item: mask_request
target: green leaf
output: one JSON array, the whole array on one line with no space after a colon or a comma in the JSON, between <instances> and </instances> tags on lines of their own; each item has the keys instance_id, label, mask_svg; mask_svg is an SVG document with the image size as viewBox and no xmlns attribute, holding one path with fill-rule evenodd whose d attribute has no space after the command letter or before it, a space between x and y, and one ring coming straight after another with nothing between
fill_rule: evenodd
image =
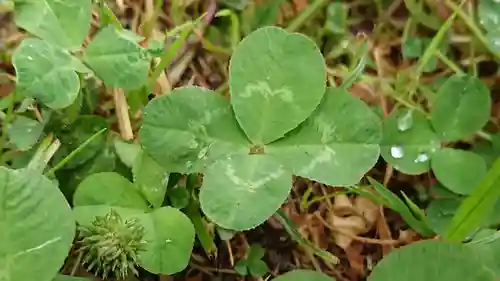
<instances>
[{"instance_id":1,"label":"green leaf","mask_svg":"<svg viewBox=\"0 0 500 281\"><path fill-rule=\"evenodd\" d=\"M500 52L500 29L498 29L491 32L489 32L485 34L487 45L492 52Z\"/></svg>"},{"instance_id":2,"label":"green leaf","mask_svg":"<svg viewBox=\"0 0 500 281\"><path fill-rule=\"evenodd\" d=\"M347 12L345 7L343 3L332 3L327 6L326 13L325 29L329 32L333 34L339 34L341 35L346 33L347 29Z\"/></svg>"},{"instance_id":3,"label":"green leaf","mask_svg":"<svg viewBox=\"0 0 500 281\"><path fill-rule=\"evenodd\" d=\"M102 117L94 115L82 115L69 127L64 126L63 128L57 135L61 142L61 147L54 156L54 161L58 162L69 155L73 151L77 149L92 137L103 129L108 127L106 119ZM100 152L105 145L106 139L106 134L101 134L97 136L76 154L64 165L64 169L69 169L74 168L86 162L91 159Z\"/></svg>"},{"instance_id":4,"label":"green leaf","mask_svg":"<svg viewBox=\"0 0 500 281\"><path fill-rule=\"evenodd\" d=\"M142 150L140 145L135 143L129 143L117 138L114 142L114 147L117 155L122 162L126 165L131 168L134 164L135 160L138 155L140 155L141 151Z\"/></svg>"},{"instance_id":5,"label":"green leaf","mask_svg":"<svg viewBox=\"0 0 500 281\"><path fill-rule=\"evenodd\" d=\"M249 267L248 269L251 275L254 276L262 276L268 272L269 270L268 266L267 265L264 261L260 260L255 260L257 261L252 262Z\"/></svg>"},{"instance_id":6,"label":"green leaf","mask_svg":"<svg viewBox=\"0 0 500 281\"><path fill-rule=\"evenodd\" d=\"M143 122L140 132L140 141L144 150L169 171L183 173L202 172L211 163L221 157L225 157L230 154L249 151L250 145L236 122L228 100L212 91L197 87L183 87L174 90L166 96L162 96L154 99L144 108Z\"/></svg>"},{"instance_id":7,"label":"green leaf","mask_svg":"<svg viewBox=\"0 0 500 281\"><path fill-rule=\"evenodd\" d=\"M253 143L260 145L269 143L280 138L303 122L316 108L324 95L326 71L324 60L318 48L312 40L305 36L297 33L290 33L278 27L265 27L256 30L242 40L233 53L229 67L231 100L236 117L243 130Z\"/></svg>"},{"instance_id":8,"label":"green leaf","mask_svg":"<svg viewBox=\"0 0 500 281\"><path fill-rule=\"evenodd\" d=\"M465 195L470 194L473 190L480 182L487 173L487 167L485 161L478 155L468 151L452 149L450 148L444 148L434 154L431 162L433 171L436 177L441 184L455 193Z\"/></svg>"},{"instance_id":9,"label":"green leaf","mask_svg":"<svg viewBox=\"0 0 500 281\"><path fill-rule=\"evenodd\" d=\"M139 192L137 188L130 182L119 174L111 172L100 173L92 174L80 183L74 195L73 202L74 206L97 205L106 205L129 208L134 208L144 210L148 210L148 205L146 201Z\"/></svg>"},{"instance_id":10,"label":"green leaf","mask_svg":"<svg viewBox=\"0 0 500 281\"><path fill-rule=\"evenodd\" d=\"M189 203L191 197L187 189L183 187L175 187L169 190L168 191L168 198L170 202L171 206L180 209L185 208Z\"/></svg>"},{"instance_id":11,"label":"green leaf","mask_svg":"<svg viewBox=\"0 0 500 281\"><path fill-rule=\"evenodd\" d=\"M245 9L243 12L243 16L241 22L242 28L244 29L245 33L249 33L254 30L261 27L273 25L275 24L280 11L280 6L284 0L271 0L264 2L260 3L256 3L249 9Z\"/></svg>"},{"instance_id":12,"label":"green leaf","mask_svg":"<svg viewBox=\"0 0 500 281\"><path fill-rule=\"evenodd\" d=\"M439 234L444 234L451 221L457 210L462 201L461 198L439 198L431 201L426 211L430 227L432 228L432 230Z\"/></svg>"},{"instance_id":13,"label":"green leaf","mask_svg":"<svg viewBox=\"0 0 500 281\"><path fill-rule=\"evenodd\" d=\"M497 134L491 134L491 140L485 140L481 139L474 142L472 146L471 152L479 155L483 158L486 163L488 168L490 168L494 162L500 155L500 134L496 133Z\"/></svg>"},{"instance_id":14,"label":"green leaf","mask_svg":"<svg viewBox=\"0 0 500 281\"><path fill-rule=\"evenodd\" d=\"M297 269L299 270L294 270L286 273L275 278L271 280L274 281L299 281L297 280L304 281L335 281L336 279L328 276L322 273L317 271L307 270Z\"/></svg>"},{"instance_id":15,"label":"green leaf","mask_svg":"<svg viewBox=\"0 0 500 281\"><path fill-rule=\"evenodd\" d=\"M95 73L108 87L121 88L128 90L134 90L143 86L147 81L149 66L149 55L147 50L138 45L140 39L130 31L124 30L120 30L111 25L101 29L87 48L84 55L84 61L93 69Z\"/></svg>"},{"instance_id":16,"label":"green leaf","mask_svg":"<svg viewBox=\"0 0 500 281\"><path fill-rule=\"evenodd\" d=\"M421 57L423 53L426 47L427 47L424 41L424 38L411 36L412 37L405 38L407 39L403 41L402 48L402 53L404 58L416 58ZM431 41L427 38L425 38L429 41Z\"/></svg>"},{"instance_id":17,"label":"green leaf","mask_svg":"<svg viewBox=\"0 0 500 281\"><path fill-rule=\"evenodd\" d=\"M169 173L160 165L148 155L141 151L135 160L132 170L134 179L134 183L154 208L158 208L162 205L167 188Z\"/></svg>"},{"instance_id":18,"label":"green leaf","mask_svg":"<svg viewBox=\"0 0 500 281\"><path fill-rule=\"evenodd\" d=\"M15 120L10 124L7 129L7 133L10 142L16 146L19 150L26 151L30 149L34 145L35 145L40 138L43 132L44 124L32 119L22 116L17 116Z\"/></svg>"},{"instance_id":19,"label":"green leaf","mask_svg":"<svg viewBox=\"0 0 500 281\"><path fill-rule=\"evenodd\" d=\"M431 118L431 122L435 131L443 141L455 141L471 135L482 128L486 124L489 119L492 102L489 91L485 84L477 78L472 76L462 76L456 75L449 78L439 89L437 97L432 105Z\"/></svg>"},{"instance_id":20,"label":"green leaf","mask_svg":"<svg viewBox=\"0 0 500 281\"><path fill-rule=\"evenodd\" d=\"M76 50L80 48L82 43L85 38L90 27L92 15L92 6L90 0L14 0L15 4L15 22L18 26L50 43L54 43L66 49L72 50Z\"/></svg>"},{"instance_id":21,"label":"green leaf","mask_svg":"<svg viewBox=\"0 0 500 281\"><path fill-rule=\"evenodd\" d=\"M139 258L141 266L151 273L169 275L179 272L186 268L189 262L194 242L195 233L194 227L188 217L178 210L170 207L162 207L147 214L143 221L146 232L145 238L148 242L146 251L140 254Z\"/></svg>"},{"instance_id":22,"label":"green leaf","mask_svg":"<svg viewBox=\"0 0 500 281\"><path fill-rule=\"evenodd\" d=\"M487 214L491 212L498 201L500 194L500 188L498 188L498 184L500 181L500 157L495 162L492 167L471 194L463 201L452 220L445 233L444 238L451 241L460 241L466 237L478 227L482 225Z\"/></svg>"},{"instance_id":23,"label":"green leaf","mask_svg":"<svg viewBox=\"0 0 500 281\"><path fill-rule=\"evenodd\" d=\"M478 256L469 248L460 244L455 244L430 240L420 241L394 250L382 259L377 265L368 278L368 281L397 281L403 280L422 281L453 281L457 280L480 281L493 281L495 278L492 273L482 264L478 260Z\"/></svg>"},{"instance_id":24,"label":"green leaf","mask_svg":"<svg viewBox=\"0 0 500 281\"><path fill-rule=\"evenodd\" d=\"M362 176L374 166L379 157L381 133L380 120L366 104L351 95L345 90L340 89L328 88L322 102L315 112L302 124L295 130L291 132L284 138L266 146L265 152L277 157L283 165L292 171L294 175L301 176L333 186L344 186L358 183Z\"/></svg>"},{"instance_id":25,"label":"green leaf","mask_svg":"<svg viewBox=\"0 0 500 281\"><path fill-rule=\"evenodd\" d=\"M13 64L16 71L17 81L17 90L24 95L35 98L50 108L58 109L70 106L76 98L80 90L80 79L75 71L82 72L87 72L84 65L66 51L39 39L28 38L22 41L13 54Z\"/></svg>"},{"instance_id":26,"label":"green leaf","mask_svg":"<svg viewBox=\"0 0 500 281\"><path fill-rule=\"evenodd\" d=\"M254 244L250 246L248 255L247 260L251 263L252 263L263 258L265 254L265 249L261 246L258 244Z\"/></svg>"},{"instance_id":27,"label":"green leaf","mask_svg":"<svg viewBox=\"0 0 500 281\"><path fill-rule=\"evenodd\" d=\"M500 265L497 263L500 258L500 245L499 232L495 230L489 229L484 229L477 234L472 242L467 244L467 246L470 246L480 259L483 264L484 265L494 272L497 278L500 277Z\"/></svg>"},{"instance_id":28,"label":"green leaf","mask_svg":"<svg viewBox=\"0 0 500 281\"><path fill-rule=\"evenodd\" d=\"M234 267L234 269L239 275L244 276L248 275L248 264L247 260L243 259L236 263L236 264Z\"/></svg>"},{"instance_id":29,"label":"green leaf","mask_svg":"<svg viewBox=\"0 0 500 281\"><path fill-rule=\"evenodd\" d=\"M435 152L441 148L440 140L433 130L429 121L420 112L412 112L412 123L410 127L405 126L401 126L403 120L407 118L409 109L400 109L392 112L385 120L383 126L383 138L381 142L381 154L386 162L393 165L395 169L406 174L410 174L414 175L426 172L430 169L431 165L430 160Z\"/></svg>"},{"instance_id":30,"label":"green leaf","mask_svg":"<svg viewBox=\"0 0 500 281\"><path fill-rule=\"evenodd\" d=\"M500 29L500 3L495 0L478 0L477 13L479 22L484 28L488 32L492 32Z\"/></svg>"},{"instance_id":31,"label":"green leaf","mask_svg":"<svg viewBox=\"0 0 500 281\"><path fill-rule=\"evenodd\" d=\"M51 281L58 272L65 260L72 246L75 230L75 224L70 207L62 194L53 182L35 171L26 169L14 170L0 167L0 219L0 280L11 281L17 280L30 281Z\"/></svg>"},{"instance_id":32,"label":"green leaf","mask_svg":"<svg viewBox=\"0 0 500 281\"><path fill-rule=\"evenodd\" d=\"M250 0L219 0L217 1L228 6L234 9L238 10L242 10L248 5L249 1Z\"/></svg>"},{"instance_id":33,"label":"green leaf","mask_svg":"<svg viewBox=\"0 0 500 281\"><path fill-rule=\"evenodd\" d=\"M200 193L200 201L201 207L206 216L215 223L223 228L237 230L245 230L253 228L265 221L278 209L288 196L292 182L292 175L272 157L267 155L233 155L210 166L205 173L202 187Z\"/></svg>"}]
</instances>

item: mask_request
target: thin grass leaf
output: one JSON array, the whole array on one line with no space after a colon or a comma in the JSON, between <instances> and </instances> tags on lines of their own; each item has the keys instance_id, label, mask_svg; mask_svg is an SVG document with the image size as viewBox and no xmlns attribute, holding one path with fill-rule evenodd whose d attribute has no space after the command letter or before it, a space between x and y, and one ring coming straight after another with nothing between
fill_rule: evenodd
<instances>
[{"instance_id":1,"label":"thin grass leaf","mask_svg":"<svg viewBox=\"0 0 500 281\"><path fill-rule=\"evenodd\" d=\"M294 222L281 210L279 210L275 213L274 217L282 224L285 229L293 239L303 247L309 250L317 256L323 259L326 263L338 264L339 260L336 256L327 251L323 250L319 248L311 242L303 238Z\"/></svg>"},{"instance_id":2,"label":"thin grass leaf","mask_svg":"<svg viewBox=\"0 0 500 281\"><path fill-rule=\"evenodd\" d=\"M500 183L500 158L497 158L493 165L484 178L468 197L462 202L446 231L443 237L446 240L459 242L466 238L469 234L479 227L483 225L485 217L492 211L500 195L500 188L498 188L498 183Z\"/></svg>"},{"instance_id":3,"label":"thin grass leaf","mask_svg":"<svg viewBox=\"0 0 500 281\"><path fill-rule=\"evenodd\" d=\"M414 215L408 206L398 197L374 179L368 176L368 179L378 193L384 198L387 203L386 207L388 207L399 213L405 221L411 227L420 234L427 237L435 234L428 225L423 221L418 220Z\"/></svg>"}]
</instances>

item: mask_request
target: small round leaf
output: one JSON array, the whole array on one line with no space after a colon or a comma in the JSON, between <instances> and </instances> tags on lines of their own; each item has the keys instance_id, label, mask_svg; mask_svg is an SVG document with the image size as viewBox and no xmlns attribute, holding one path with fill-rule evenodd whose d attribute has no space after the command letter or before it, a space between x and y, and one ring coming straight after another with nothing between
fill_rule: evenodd
<instances>
[{"instance_id":1,"label":"small round leaf","mask_svg":"<svg viewBox=\"0 0 500 281\"><path fill-rule=\"evenodd\" d=\"M419 112L411 112L412 118L411 126L402 128L403 121L408 119L409 109L394 110L385 120L383 126L383 138L381 142L381 154L386 162L393 165L395 169L407 174L420 174L426 172L430 169L430 160L432 156L440 147L440 141L438 137L434 132L429 121Z\"/></svg>"},{"instance_id":2,"label":"small round leaf","mask_svg":"<svg viewBox=\"0 0 500 281\"><path fill-rule=\"evenodd\" d=\"M177 209L170 207L162 207L147 214L141 219L146 230L146 235L145 239L148 241L146 252L140 253L139 257L141 266L151 273L169 275L176 273L185 269L189 262L194 243L195 233L194 227L189 218Z\"/></svg>"},{"instance_id":3,"label":"small round leaf","mask_svg":"<svg viewBox=\"0 0 500 281\"><path fill-rule=\"evenodd\" d=\"M320 103L325 91L325 85L326 69L324 59L315 43L306 36L296 33L290 33L278 27L264 27L253 32L240 42L233 54L229 67L231 100L237 120L251 141L255 144L266 144L283 136L288 132L296 127L308 117Z\"/></svg>"},{"instance_id":4,"label":"small round leaf","mask_svg":"<svg viewBox=\"0 0 500 281\"><path fill-rule=\"evenodd\" d=\"M472 76L460 76L456 75L449 78L440 88L436 99L433 104L431 114L431 122L434 129L442 141L455 141L469 136L482 128L487 122L489 118L492 103L489 91L485 84L477 78Z\"/></svg>"},{"instance_id":5,"label":"small round leaf","mask_svg":"<svg viewBox=\"0 0 500 281\"><path fill-rule=\"evenodd\" d=\"M271 280L274 281L326 281L335 281L336 279L328 276L322 273L317 271L307 270L297 269L299 270L294 270L286 273L275 278Z\"/></svg>"},{"instance_id":6,"label":"small round leaf","mask_svg":"<svg viewBox=\"0 0 500 281\"><path fill-rule=\"evenodd\" d=\"M478 155L472 152L447 148L445 148L435 153L432 159L432 168L436 177L441 184L452 191L458 194L462 194L466 195L470 194L486 174L487 170L486 161Z\"/></svg>"},{"instance_id":7,"label":"small round leaf","mask_svg":"<svg viewBox=\"0 0 500 281\"><path fill-rule=\"evenodd\" d=\"M145 151L170 172L189 173L203 171L207 165L219 158L240 151L249 151L250 144L239 127L236 121L228 100L212 91L197 87L184 87L175 89L168 95L153 99L145 108L143 116L143 122L140 132L140 142Z\"/></svg>"},{"instance_id":8,"label":"small round leaf","mask_svg":"<svg viewBox=\"0 0 500 281\"><path fill-rule=\"evenodd\" d=\"M18 170L11 170L0 166L0 276L0 280L11 281L17 280L30 281L50 281L59 271L71 248L75 232L75 224L70 207L62 194L54 183L42 175L34 171L26 169Z\"/></svg>"},{"instance_id":9,"label":"small round leaf","mask_svg":"<svg viewBox=\"0 0 500 281\"><path fill-rule=\"evenodd\" d=\"M368 278L368 281L399 281L403 280L420 281L453 281L457 280L478 281L491 281L496 280L494 276L478 259L474 252L466 246L459 244L454 244L430 240L426 240L421 242L417 242L392 251L392 252L379 262Z\"/></svg>"},{"instance_id":10,"label":"small round leaf","mask_svg":"<svg viewBox=\"0 0 500 281\"><path fill-rule=\"evenodd\" d=\"M237 230L245 230L253 228L265 221L280 207L287 197L292 185L292 175L279 163L272 156L255 154L257 155L234 155L223 160L219 160L208 168L205 174L200 194L200 200L201 208L208 218L223 228Z\"/></svg>"},{"instance_id":11,"label":"small round leaf","mask_svg":"<svg viewBox=\"0 0 500 281\"><path fill-rule=\"evenodd\" d=\"M121 175L113 172L104 172L100 173L96 173L89 176L80 183L74 194L73 201L74 206L97 205L105 205L129 208L134 208L144 210L148 210L148 205L145 199L133 184Z\"/></svg>"},{"instance_id":12,"label":"small round leaf","mask_svg":"<svg viewBox=\"0 0 500 281\"><path fill-rule=\"evenodd\" d=\"M67 107L73 103L79 93L80 87L80 79L75 71L84 72L85 68L77 59L73 57L66 51L39 39L24 39L13 54L13 64L16 71L17 81L17 90L24 95L35 98L50 108L58 109Z\"/></svg>"}]
</instances>

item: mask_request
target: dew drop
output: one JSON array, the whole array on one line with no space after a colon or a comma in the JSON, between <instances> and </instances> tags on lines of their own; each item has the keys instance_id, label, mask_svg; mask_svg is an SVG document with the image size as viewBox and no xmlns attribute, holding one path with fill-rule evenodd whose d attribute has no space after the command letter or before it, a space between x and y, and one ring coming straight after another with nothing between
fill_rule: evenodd
<instances>
[{"instance_id":1,"label":"dew drop","mask_svg":"<svg viewBox=\"0 0 500 281\"><path fill-rule=\"evenodd\" d=\"M34 59L30 56L26 57L28 58L28 60L32 61Z\"/></svg>"},{"instance_id":2,"label":"dew drop","mask_svg":"<svg viewBox=\"0 0 500 281\"><path fill-rule=\"evenodd\" d=\"M402 147L400 146L395 146L391 147L391 154L393 158L399 159L403 157L404 156L404 152Z\"/></svg>"},{"instance_id":3,"label":"dew drop","mask_svg":"<svg viewBox=\"0 0 500 281\"><path fill-rule=\"evenodd\" d=\"M408 110L406 113L398 118L397 123L398 130L402 132L406 131L411 128L411 127L413 124L413 110Z\"/></svg>"},{"instance_id":4,"label":"dew drop","mask_svg":"<svg viewBox=\"0 0 500 281\"><path fill-rule=\"evenodd\" d=\"M417 156L417 157L414 161L414 163L421 163L425 162L429 160L429 156L425 153L422 153Z\"/></svg>"}]
</instances>

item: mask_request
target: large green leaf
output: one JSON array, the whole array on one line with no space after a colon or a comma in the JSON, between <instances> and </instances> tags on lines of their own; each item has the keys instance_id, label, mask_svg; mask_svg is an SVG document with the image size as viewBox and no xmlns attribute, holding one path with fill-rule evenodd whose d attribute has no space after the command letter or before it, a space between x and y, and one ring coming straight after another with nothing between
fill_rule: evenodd
<instances>
[{"instance_id":1,"label":"large green leaf","mask_svg":"<svg viewBox=\"0 0 500 281\"><path fill-rule=\"evenodd\" d=\"M253 32L238 45L234 52L229 65L231 101L239 123L251 141L256 144L267 144L283 136L288 132L296 127L308 117L320 103L325 90L325 80L326 72L325 63L320 51L312 40L305 36L295 33L290 33L278 27L264 27Z\"/></svg>"},{"instance_id":2,"label":"large green leaf","mask_svg":"<svg viewBox=\"0 0 500 281\"><path fill-rule=\"evenodd\" d=\"M432 159L432 168L436 177L443 186L458 194L462 194L466 195L470 194L473 190L480 182L487 173L487 169L486 162L477 154L468 151L445 148L435 153Z\"/></svg>"},{"instance_id":3,"label":"large green leaf","mask_svg":"<svg viewBox=\"0 0 500 281\"><path fill-rule=\"evenodd\" d=\"M127 179L116 173L110 172L104 172L100 173L96 173L89 176L80 183L74 194L73 203L75 206L96 205L103 205L116 206L128 208L134 208L144 210L148 210L148 204L137 188L129 181Z\"/></svg>"},{"instance_id":4,"label":"large green leaf","mask_svg":"<svg viewBox=\"0 0 500 281\"><path fill-rule=\"evenodd\" d=\"M265 152L277 157L284 166L291 170L294 174L334 186L343 186L356 184L367 171L373 167L379 157L381 133L381 127L380 120L368 106L358 99L350 95L346 90L340 89L328 88L323 101L311 117L284 138L265 146Z\"/></svg>"},{"instance_id":5,"label":"large green leaf","mask_svg":"<svg viewBox=\"0 0 500 281\"><path fill-rule=\"evenodd\" d=\"M287 197L292 185L292 175L270 155L255 155L234 155L219 161L210 166L205 173L203 184L200 193L200 200L201 208L208 218L223 228L237 230L244 230L253 228L268 219L277 210Z\"/></svg>"},{"instance_id":6,"label":"large green leaf","mask_svg":"<svg viewBox=\"0 0 500 281\"><path fill-rule=\"evenodd\" d=\"M488 229L483 229L477 233L474 237L473 241L467 244L470 247L476 252L478 256L481 260L484 265L494 272L494 273L498 279L500 276L500 265L497 260L500 260L500 233L498 230Z\"/></svg>"},{"instance_id":7,"label":"large green leaf","mask_svg":"<svg viewBox=\"0 0 500 281\"><path fill-rule=\"evenodd\" d=\"M479 262L478 258L472 250L464 245L441 242L433 240L428 240L407 245L393 251L380 262L377 265L368 278L368 281L399 281L403 280L420 281L453 281L457 280L478 281L491 281L495 280L494 275L483 264Z\"/></svg>"},{"instance_id":8,"label":"large green leaf","mask_svg":"<svg viewBox=\"0 0 500 281\"><path fill-rule=\"evenodd\" d=\"M75 224L70 207L62 194L54 183L42 175L34 171L26 169L18 170L11 170L0 166L0 281L51 281L60 269L72 245L75 231Z\"/></svg>"},{"instance_id":9,"label":"large green leaf","mask_svg":"<svg viewBox=\"0 0 500 281\"><path fill-rule=\"evenodd\" d=\"M456 75L451 77L440 87L437 97L432 105L431 118L431 122L436 132L443 141L455 141L469 136L482 128L487 122L489 118L492 103L489 91L485 84L477 78L472 76L462 76Z\"/></svg>"},{"instance_id":10,"label":"large green leaf","mask_svg":"<svg viewBox=\"0 0 500 281\"><path fill-rule=\"evenodd\" d=\"M21 94L35 98L49 107L57 109L66 107L72 104L79 92L80 88L80 79L75 71L82 72L88 71L84 65L66 51L39 39L28 38L22 41L16 50L13 55L13 64L16 71L17 81L17 89Z\"/></svg>"},{"instance_id":11,"label":"large green leaf","mask_svg":"<svg viewBox=\"0 0 500 281\"><path fill-rule=\"evenodd\" d=\"M147 50L138 45L140 38L126 30L120 30L111 25L100 30L86 50L84 56L84 60L94 71L99 78L102 79L106 86L110 87L123 88L127 90L134 90L142 87L147 80L149 67L149 58Z\"/></svg>"},{"instance_id":12,"label":"large green leaf","mask_svg":"<svg viewBox=\"0 0 500 281\"><path fill-rule=\"evenodd\" d=\"M72 50L79 49L86 36L91 23L92 11L91 0L14 0L15 4L15 21L18 26L39 37L51 43L55 43L64 48ZM60 67L63 65L54 63L56 66Z\"/></svg>"},{"instance_id":13,"label":"large green leaf","mask_svg":"<svg viewBox=\"0 0 500 281\"><path fill-rule=\"evenodd\" d=\"M135 186L141 191L144 196L151 204L155 208L161 207L164 200L165 194L167 189L167 185L169 177L169 173L160 165L147 154L141 151L135 159L132 169Z\"/></svg>"},{"instance_id":14,"label":"large green leaf","mask_svg":"<svg viewBox=\"0 0 500 281\"><path fill-rule=\"evenodd\" d=\"M143 116L143 124L140 131L140 141L145 151L149 154L161 165L171 172L189 173L203 171L207 165L219 158L240 151L248 151L250 145L236 122L228 100L212 91L197 87L186 87L173 90L169 95L156 98L149 103L145 108Z\"/></svg>"},{"instance_id":15,"label":"large green leaf","mask_svg":"<svg viewBox=\"0 0 500 281\"><path fill-rule=\"evenodd\" d=\"M421 113L410 111L407 109L393 111L385 120L383 127L383 138L381 144L381 154L386 162L393 165L395 169L407 174L420 174L430 170L430 160L432 156L441 146L440 141L438 137L433 130L429 121ZM411 118L411 122L409 122L408 118Z\"/></svg>"},{"instance_id":16,"label":"large green leaf","mask_svg":"<svg viewBox=\"0 0 500 281\"><path fill-rule=\"evenodd\" d=\"M335 281L336 279L328 276L320 272L316 271L308 270L298 269L286 273L275 278L271 280L274 281Z\"/></svg>"},{"instance_id":17,"label":"large green leaf","mask_svg":"<svg viewBox=\"0 0 500 281\"><path fill-rule=\"evenodd\" d=\"M151 273L169 275L176 273L185 269L189 262L194 242L195 232L194 227L189 218L177 209L170 207L163 207L145 215L142 221L146 230L146 234L145 239L148 241L147 250L139 255L141 266Z\"/></svg>"}]
</instances>

